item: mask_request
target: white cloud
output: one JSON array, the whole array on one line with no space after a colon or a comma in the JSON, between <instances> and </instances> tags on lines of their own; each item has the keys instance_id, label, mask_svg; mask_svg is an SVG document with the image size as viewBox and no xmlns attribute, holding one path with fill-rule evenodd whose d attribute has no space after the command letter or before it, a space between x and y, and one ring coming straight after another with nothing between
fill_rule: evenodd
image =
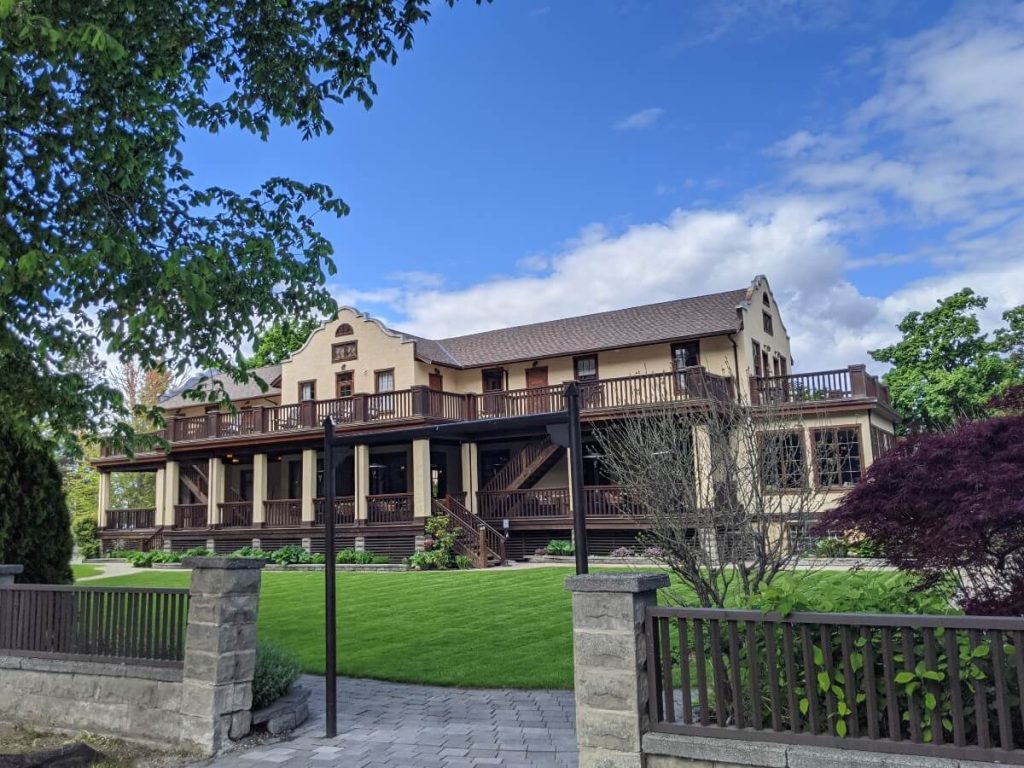
<instances>
[{"instance_id":1,"label":"white cloud","mask_svg":"<svg viewBox=\"0 0 1024 768\"><path fill-rule=\"evenodd\" d=\"M409 286L379 296L384 306L403 317L401 327L429 336L444 336L740 287L758 273L767 274L782 306L798 370L824 369L867 360L866 351L893 342L896 323L908 310L929 308L936 300L968 285L991 300L984 321L995 324L1001 311L1024 300L1024 108L1024 5L959 11L931 29L879 48L880 73L877 90L837 126L797 132L765 150L780 159L784 176L773 188L737 199L730 207L710 204L673 211L665 220L631 226L616 233L599 224L587 227L552 256L524 258L519 275L492 278L467 287ZM876 297L860 292L848 276L912 261L927 265L926 275ZM912 233L913 249L866 246L881 229L899 226ZM651 108L630 116L616 127L637 128L655 123L662 111Z\"/></svg>"},{"instance_id":2,"label":"white cloud","mask_svg":"<svg viewBox=\"0 0 1024 768\"><path fill-rule=\"evenodd\" d=\"M653 107L641 110L630 115L615 123L614 128L619 131L644 129L654 125L661 117L664 113L664 109L659 107Z\"/></svg>"}]
</instances>

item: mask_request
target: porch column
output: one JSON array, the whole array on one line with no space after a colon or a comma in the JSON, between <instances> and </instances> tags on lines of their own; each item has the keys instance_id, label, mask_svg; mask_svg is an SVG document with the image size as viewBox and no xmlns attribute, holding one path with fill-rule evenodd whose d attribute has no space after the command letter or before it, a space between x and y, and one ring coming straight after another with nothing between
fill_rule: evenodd
<instances>
[{"instance_id":1,"label":"porch column","mask_svg":"<svg viewBox=\"0 0 1024 768\"><path fill-rule=\"evenodd\" d=\"M267 495L268 463L266 453L258 453L253 456L253 527L261 527L265 522L265 502Z\"/></svg>"},{"instance_id":2,"label":"porch column","mask_svg":"<svg viewBox=\"0 0 1024 768\"><path fill-rule=\"evenodd\" d=\"M167 461L164 468L164 500L165 524L170 526L175 524L175 507L178 503L179 498L180 470L180 466L178 462L174 461Z\"/></svg>"},{"instance_id":3,"label":"porch column","mask_svg":"<svg viewBox=\"0 0 1024 768\"><path fill-rule=\"evenodd\" d=\"M412 471L410 480L412 485L414 517L425 518L431 515L432 492L430 450L430 439L414 439L412 445Z\"/></svg>"},{"instance_id":4,"label":"porch column","mask_svg":"<svg viewBox=\"0 0 1024 768\"><path fill-rule=\"evenodd\" d=\"M354 445L354 508L356 520L365 522L368 517L368 504L367 497L370 491L370 454L368 445Z\"/></svg>"},{"instance_id":5,"label":"porch column","mask_svg":"<svg viewBox=\"0 0 1024 768\"><path fill-rule=\"evenodd\" d=\"M315 521L316 474L317 454L316 449L305 449L302 453L302 493L301 516L302 524L311 526Z\"/></svg>"},{"instance_id":6,"label":"porch column","mask_svg":"<svg viewBox=\"0 0 1024 768\"><path fill-rule=\"evenodd\" d=\"M209 525L218 527L221 523L221 510L220 506L224 501L224 490L225 482L223 461L217 457L211 457L208 461L208 503L207 520Z\"/></svg>"},{"instance_id":7,"label":"porch column","mask_svg":"<svg viewBox=\"0 0 1024 768\"><path fill-rule=\"evenodd\" d=\"M159 527L167 524L166 519L167 515L165 486L166 482L166 474L164 469L157 469L155 475L154 504L155 508L154 521L155 526Z\"/></svg>"},{"instance_id":8,"label":"porch column","mask_svg":"<svg viewBox=\"0 0 1024 768\"><path fill-rule=\"evenodd\" d=\"M107 522L107 510L110 504L111 492L111 472L101 472L99 474L97 525L101 529L105 529Z\"/></svg>"},{"instance_id":9,"label":"porch column","mask_svg":"<svg viewBox=\"0 0 1024 768\"><path fill-rule=\"evenodd\" d=\"M478 446L474 441L461 444L462 485L466 496L465 506L474 514L478 514L477 493L479 489Z\"/></svg>"},{"instance_id":10,"label":"porch column","mask_svg":"<svg viewBox=\"0 0 1024 768\"><path fill-rule=\"evenodd\" d=\"M714 484L712 475L711 450L711 445L709 429L705 426L696 426L693 434L694 446L694 466L698 493L698 500L702 507L708 509L714 502Z\"/></svg>"}]
</instances>

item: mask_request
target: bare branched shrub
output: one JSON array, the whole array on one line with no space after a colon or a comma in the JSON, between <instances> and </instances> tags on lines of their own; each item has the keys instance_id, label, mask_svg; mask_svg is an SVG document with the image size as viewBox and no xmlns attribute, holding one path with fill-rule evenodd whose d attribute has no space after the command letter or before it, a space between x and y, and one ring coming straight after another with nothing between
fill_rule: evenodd
<instances>
[{"instance_id":1,"label":"bare branched shrub","mask_svg":"<svg viewBox=\"0 0 1024 768\"><path fill-rule=\"evenodd\" d=\"M812 448L805 439L804 419L817 415L815 426L822 426L821 415L788 405L748 405L727 397L689 400L684 407L652 408L633 413L595 431L605 469L614 483L622 487L639 519L650 526L641 537L659 562L693 590L701 606L718 607L740 603L773 581L781 573L795 568L802 553L790 533L808 530L817 519L825 501L825 492L813 481L811 468L817 460L819 471L829 471L833 459L827 450L811 457Z\"/></svg>"}]
</instances>

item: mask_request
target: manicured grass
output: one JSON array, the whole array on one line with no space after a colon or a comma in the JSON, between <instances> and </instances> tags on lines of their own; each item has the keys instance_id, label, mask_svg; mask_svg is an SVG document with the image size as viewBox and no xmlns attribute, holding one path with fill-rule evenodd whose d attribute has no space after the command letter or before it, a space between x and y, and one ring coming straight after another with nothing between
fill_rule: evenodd
<instances>
[{"instance_id":1,"label":"manicured grass","mask_svg":"<svg viewBox=\"0 0 1024 768\"><path fill-rule=\"evenodd\" d=\"M104 569L96 565L84 564L72 564L73 577L76 581L80 579L101 575L104 571Z\"/></svg>"},{"instance_id":2,"label":"manicured grass","mask_svg":"<svg viewBox=\"0 0 1024 768\"><path fill-rule=\"evenodd\" d=\"M562 583L573 572L566 567L518 570L388 573L338 573L339 673L350 676L469 687L572 688L571 600ZM324 674L323 573L264 572L258 629L260 638L285 648L300 660L306 673ZM178 571L144 571L88 584L188 587L191 575ZM866 572L822 572L797 576L841 594L873 579L892 575Z\"/></svg>"}]
</instances>

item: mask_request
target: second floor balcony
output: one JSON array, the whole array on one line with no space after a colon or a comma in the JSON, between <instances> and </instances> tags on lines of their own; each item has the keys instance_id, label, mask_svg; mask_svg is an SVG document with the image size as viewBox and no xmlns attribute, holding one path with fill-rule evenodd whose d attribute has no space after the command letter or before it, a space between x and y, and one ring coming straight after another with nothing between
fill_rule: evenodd
<instances>
[{"instance_id":1,"label":"second floor balcony","mask_svg":"<svg viewBox=\"0 0 1024 768\"><path fill-rule=\"evenodd\" d=\"M160 436L173 445L248 438L254 436L281 435L322 430L323 421L329 416L339 430L389 425L467 421L504 418L556 412L565 409L564 384L541 387L476 393L454 393L421 386L397 391L247 409L234 412L219 411L201 415L170 418ZM677 370L579 382L583 416L677 403L736 398L736 381L695 366ZM888 405L888 389L859 365L840 370L750 379L750 400L753 405L825 403L871 397ZM103 457L115 455L104 449Z\"/></svg>"}]
</instances>

